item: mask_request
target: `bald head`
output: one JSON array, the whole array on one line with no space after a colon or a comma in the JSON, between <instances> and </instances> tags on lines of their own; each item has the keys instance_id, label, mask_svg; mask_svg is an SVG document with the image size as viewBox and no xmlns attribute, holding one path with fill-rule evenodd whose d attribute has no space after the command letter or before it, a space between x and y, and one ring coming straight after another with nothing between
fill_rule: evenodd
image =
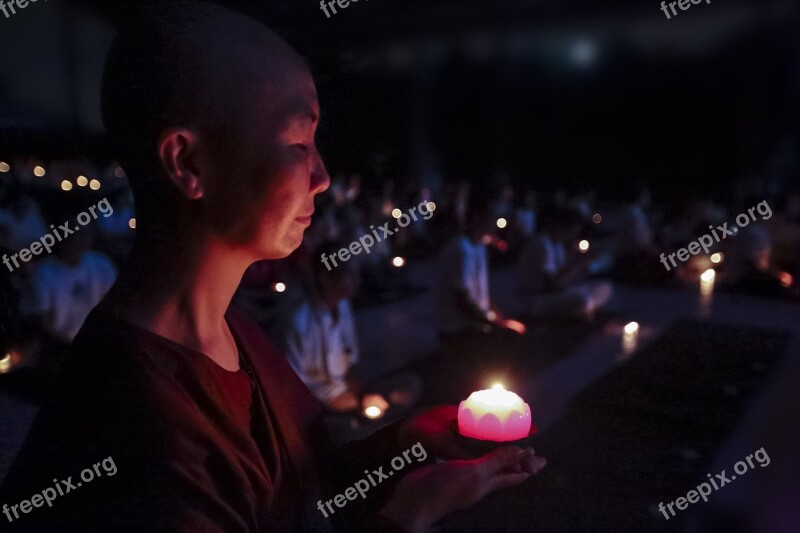
<instances>
[{"instance_id":1,"label":"bald head","mask_svg":"<svg viewBox=\"0 0 800 533\"><path fill-rule=\"evenodd\" d=\"M129 172L139 211L164 208L163 202L171 202L174 195L162 178L163 164L158 155L158 142L163 133L171 128L181 127L196 131L209 149L222 157L233 158L240 149L243 120L255 110L277 114L279 101L285 107L287 96L297 91L296 80L308 74L304 61L285 41L265 26L251 18L207 2L178 1L146 8L125 22L114 42L107 58L102 91L102 110L106 129Z\"/></svg>"}]
</instances>

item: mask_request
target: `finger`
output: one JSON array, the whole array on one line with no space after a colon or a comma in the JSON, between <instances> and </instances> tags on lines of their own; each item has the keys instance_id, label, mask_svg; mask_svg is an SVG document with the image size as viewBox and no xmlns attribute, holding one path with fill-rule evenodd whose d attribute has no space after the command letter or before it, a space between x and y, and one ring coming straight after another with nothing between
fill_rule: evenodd
<instances>
[{"instance_id":1,"label":"finger","mask_svg":"<svg viewBox=\"0 0 800 533\"><path fill-rule=\"evenodd\" d=\"M525 450L517 446L504 446L489 453L480 458L477 466L479 475L487 479L491 478L496 474L519 463L528 454Z\"/></svg>"},{"instance_id":2,"label":"finger","mask_svg":"<svg viewBox=\"0 0 800 533\"><path fill-rule=\"evenodd\" d=\"M496 490L517 485L525 481L531 477L531 473L523 472L521 473L500 473L496 474L489 479L483 485L485 489L484 495L488 494Z\"/></svg>"},{"instance_id":3,"label":"finger","mask_svg":"<svg viewBox=\"0 0 800 533\"><path fill-rule=\"evenodd\" d=\"M521 463L523 471L527 472L531 474L535 474L539 472L546 464L546 459L540 456L530 455L525 457Z\"/></svg>"}]
</instances>

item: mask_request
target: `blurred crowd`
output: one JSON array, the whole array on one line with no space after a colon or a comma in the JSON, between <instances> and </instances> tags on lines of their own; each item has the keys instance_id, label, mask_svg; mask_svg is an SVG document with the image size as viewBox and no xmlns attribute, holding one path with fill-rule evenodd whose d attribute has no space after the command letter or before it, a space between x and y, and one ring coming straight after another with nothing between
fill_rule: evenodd
<instances>
[{"instance_id":1,"label":"blurred crowd","mask_svg":"<svg viewBox=\"0 0 800 533\"><path fill-rule=\"evenodd\" d=\"M380 358L380 354L361 354L353 308L394 301L424 289L409 282L406 271L413 262L435 262L436 326L442 343L472 335L525 335L526 325L556 319L590 320L611 300L616 283L671 287L697 287L703 273L714 268L717 290L792 300L797 299L800 270L800 189L789 188L773 195L744 195L727 205L706 198L684 203L658 201L644 185L609 192L601 189L536 191L516 186L508 177L498 176L482 184L440 180L371 183L357 175L339 175L321 197L302 244L288 259L255 263L242 280L234 302L249 312L280 346L293 368L331 413L378 418L389 409L399 413L411 407L421 394L420 378L407 372L365 377L358 369L365 358ZM1 373L32 366L50 375L59 366L61 354L91 310L109 289L131 246L136 229L135 211L123 169L113 162L97 165L86 160L40 162L20 158L11 163L0 161L0 254L13 254L42 237L54 225L70 220L102 196L113 205L113 216L101 218L14 272L3 270L0 277ZM658 257L678 249L751 206L767 200L773 213L667 272ZM322 255L332 255L388 222L396 229L395 219L422 202L435 214L428 219L421 218L335 269L323 268ZM489 291L490 270L501 269L516 279L512 305L500 310Z\"/></svg>"}]
</instances>

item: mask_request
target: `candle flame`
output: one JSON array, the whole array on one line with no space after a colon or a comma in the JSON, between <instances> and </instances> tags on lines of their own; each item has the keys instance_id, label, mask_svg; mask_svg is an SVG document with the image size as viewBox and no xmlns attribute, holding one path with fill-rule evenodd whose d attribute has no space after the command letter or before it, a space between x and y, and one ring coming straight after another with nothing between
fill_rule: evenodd
<instances>
[{"instance_id":1,"label":"candle flame","mask_svg":"<svg viewBox=\"0 0 800 533\"><path fill-rule=\"evenodd\" d=\"M715 279L716 274L714 269L708 269L702 273L700 277L702 282L709 283Z\"/></svg>"},{"instance_id":2,"label":"candle flame","mask_svg":"<svg viewBox=\"0 0 800 533\"><path fill-rule=\"evenodd\" d=\"M639 327L639 325L637 322L633 321L625 325L624 330L625 333L630 335L638 331Z\"/></svg>"},{"instance_id":3,"label":"candle flame","mask_svg":"<svg viewBox=\"0 0 800 533\"><path fill-rule=\"evenodd\" d=\"M365 416L371 419L375 419L380 417L383 415L383 411L377 406L372 405L365 408L364 412Z\"/></svg>"}]
</instances>

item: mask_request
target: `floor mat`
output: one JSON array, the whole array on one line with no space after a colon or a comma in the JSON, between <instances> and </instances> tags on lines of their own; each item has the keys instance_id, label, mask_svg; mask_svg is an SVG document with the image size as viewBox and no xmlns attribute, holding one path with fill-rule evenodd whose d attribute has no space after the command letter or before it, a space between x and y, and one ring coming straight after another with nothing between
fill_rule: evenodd
<instances>
[{"instance_id":1,"label":"floor mat","mask_svg":"<svg viewBox=\"0 0 800 533\"><path fill-rule=\"evenodd\" d=\"M477 507L456 515L447 523L446 531L484 530L569 532L677 531L681 524L681 514L667 522L653 507L683 495L706 479L713 455L733 430L747 403L758 390L785 349L789 336L780 332L726 327L682 320L627 363L600 379L575 398L563 416L545 433L535 437L534 447L549 460L544 472L523 486L490 496Z\"/></svg>"}]
</instances>

